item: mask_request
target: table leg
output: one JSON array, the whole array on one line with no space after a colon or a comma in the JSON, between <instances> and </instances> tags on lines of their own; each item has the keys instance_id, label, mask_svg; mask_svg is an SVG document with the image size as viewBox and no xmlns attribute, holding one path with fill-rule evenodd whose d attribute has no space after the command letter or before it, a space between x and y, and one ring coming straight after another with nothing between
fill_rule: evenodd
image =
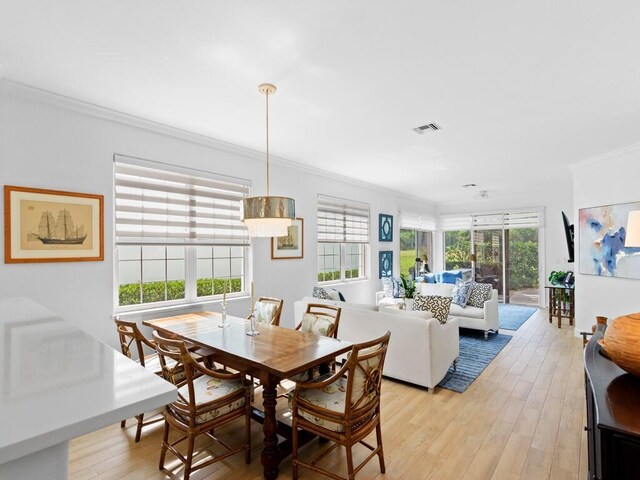
<instances>
[{"instance_id":1,"label":"table leg","mask_svg":"<svg viewBox=\"0 0 640 480\"><path fill-rule=\"evenodd\" d=\"M271 375L267 374L261 377L261 382L263 386L263 398L264 418L263 431L264 435L263 448L261 459L263 467L264 478L270 480L277 478L278 474L278 466L281 460L281 455L278 447L276 414L277 392L278 379Z\"/></svg>"},{"instance_id":2,"label":"table leg","mask_svg":"<svg viewBox=\"0 0 640 480\"><path fill-rule=\"evenodd\" d=\"M554 300L553 289L549 289L549 300L548 311L549 323L552 323L553 318L554 304Z\"/></svg>"},{"instance_id":3,"label":"table leg","mask_svg":"<svg viewBox=\"0 0 640 480\"><path fill-rule=\"evenodd\" d=\"M560 290L555 294L558 296L557 304L558 303L557 319L558 323L558 328L561 328L563 309L565 306L564 296L564 292Z\"/></svg>"}]
</instances>

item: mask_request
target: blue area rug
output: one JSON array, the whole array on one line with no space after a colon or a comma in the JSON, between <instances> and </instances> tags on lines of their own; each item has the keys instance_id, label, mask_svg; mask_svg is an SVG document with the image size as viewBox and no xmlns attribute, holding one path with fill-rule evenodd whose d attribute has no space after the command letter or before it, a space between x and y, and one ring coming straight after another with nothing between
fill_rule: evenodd
<instances>
[{"instance_id":1,"label":"blue area rug","mask_svg":"<svg viewBox=\"0 0 640 480\"><path fill-rule=\"evenodd\" d=\"M508 304L499 303L499 321L500 329L511 330L517 330L536 312L537 308Z\"/></svg>"},{"instance_id":2,"label":"blue area rug","mask_svg":"<svg viewBox=\"0 0 640 480\"><path fill-rule=\"evenodd\" d=\"M498 334L489 334L488 340L484 341L484 332L476 330L460 329L460 350L457 371L453 372L453 367L450 368L445 377L438 386L444 388L460 393L464 392L497 355L512 338L510 335Z\"/></svg>"}]
</instances>

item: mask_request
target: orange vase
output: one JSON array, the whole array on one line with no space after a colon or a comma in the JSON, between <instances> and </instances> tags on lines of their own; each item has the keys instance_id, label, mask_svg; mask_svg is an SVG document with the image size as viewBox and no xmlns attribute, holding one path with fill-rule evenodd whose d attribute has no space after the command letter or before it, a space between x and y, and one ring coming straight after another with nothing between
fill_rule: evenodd
<instances>
[{"instance_id":1,"label":"orange vase","mask_svg":"<svg viewBox=\"0 0 640 480\"><path fill-rule=\"evenodd\" d=\"M636 376L640 376L640 313L633 313L616 318L610 323L605 332L604 337L600 342L606 356L624 370Z\"/></svg>"}]
</instances>

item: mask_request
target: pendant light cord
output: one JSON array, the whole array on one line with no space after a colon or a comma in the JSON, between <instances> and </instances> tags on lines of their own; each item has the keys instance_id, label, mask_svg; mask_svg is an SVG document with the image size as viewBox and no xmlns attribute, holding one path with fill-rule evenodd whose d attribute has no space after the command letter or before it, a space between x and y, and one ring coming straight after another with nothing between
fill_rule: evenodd
<instances>
[{"instance_id":1,"label":"pendant light cord","mask_svg":"<svg viewBox=\"0 0 640 480\"><path fill-rule=\"evenodd\" d=\"M268 196L270 195L269 186L269 92L268 89L265 95L266 97L266 195Z\"/></svg>"}]
</instances>

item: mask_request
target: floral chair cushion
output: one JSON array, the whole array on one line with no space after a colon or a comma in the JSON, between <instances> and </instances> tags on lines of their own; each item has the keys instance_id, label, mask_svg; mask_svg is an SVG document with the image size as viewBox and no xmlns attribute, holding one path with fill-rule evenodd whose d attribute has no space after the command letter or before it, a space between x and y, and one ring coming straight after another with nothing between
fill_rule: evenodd
<instances>
[{"instance_id":1,"label":"floral chair cushion","mask_svg":"<svg viewBox=\"0 0 640 480\"><path fill-rule=\"evenodd\" d=\"M327 315L317 314L305 313L302 320L300 331L312 333L323 336L327 336L328 333L333 326L335 319Z\"/></svg>"},{"instance_id":2,"label":"floral chair cushion","mask_svg":"<svg viewBox=\"0 0 640 480\"><path fill-rule=\"evenodd\" d=\"M302 389L299 397L310 403L344 415L345 411L347 379L343 377L322 389ZM299 415L310 422L327 429L338 432L344 432L344 425L320 418L302 409L298 410ZM289 408L292 407L293 392L288 393ZM321 381L328 376L323 376L316 381Z\"/></svg>"},{"instance_id":3,"label":"floral chair cushion","mask_svg":"<svg viewBox=\"0 0 640 480\"><path fill-rule=\"evenodd\" d=\"M152 354L145 356L145 368L149 369L158 375L162 376L162 369L160 363L159 358L157 354ZM178 368L175 372L172 379L170 381L175 384L181 382L186 378L183 368ZM166 363L169 368L174 368L176 365L176 361L170 358L166 357L165 358Z\"/></svg>"},{"instance_id":4,"label":"floral chair cushion","mask_svg":"<svg viewBox=\"0 0 640 480\"><path fill-rule=\"evenodd\" d=\"M256 322L261 323L270 324L273 319L277 309L277 305L275 303L267 302L256 302L255 304L254 313Z\"/></svg>"},{"instance_id":5,"label":"floral chair cushion","mask_svg":"<svg viewBox=\"0 0 640 480\"><path fill-rule=\"evenodd\" d=\"M193 380L196 407L203 404L219 399L229 394L245 388L245 386L242 379L227 380L211 377L207 375L203 375ZM196 416L195 422L198 424L204 423L237 409L245 405L245 398L244 397L230 403ZM187 400L190 400L189 395L188 385L186 384L178 389L178 393ZM181 416L185 421L189 421L188 417Z\"/></svg>"}]
</instances>

